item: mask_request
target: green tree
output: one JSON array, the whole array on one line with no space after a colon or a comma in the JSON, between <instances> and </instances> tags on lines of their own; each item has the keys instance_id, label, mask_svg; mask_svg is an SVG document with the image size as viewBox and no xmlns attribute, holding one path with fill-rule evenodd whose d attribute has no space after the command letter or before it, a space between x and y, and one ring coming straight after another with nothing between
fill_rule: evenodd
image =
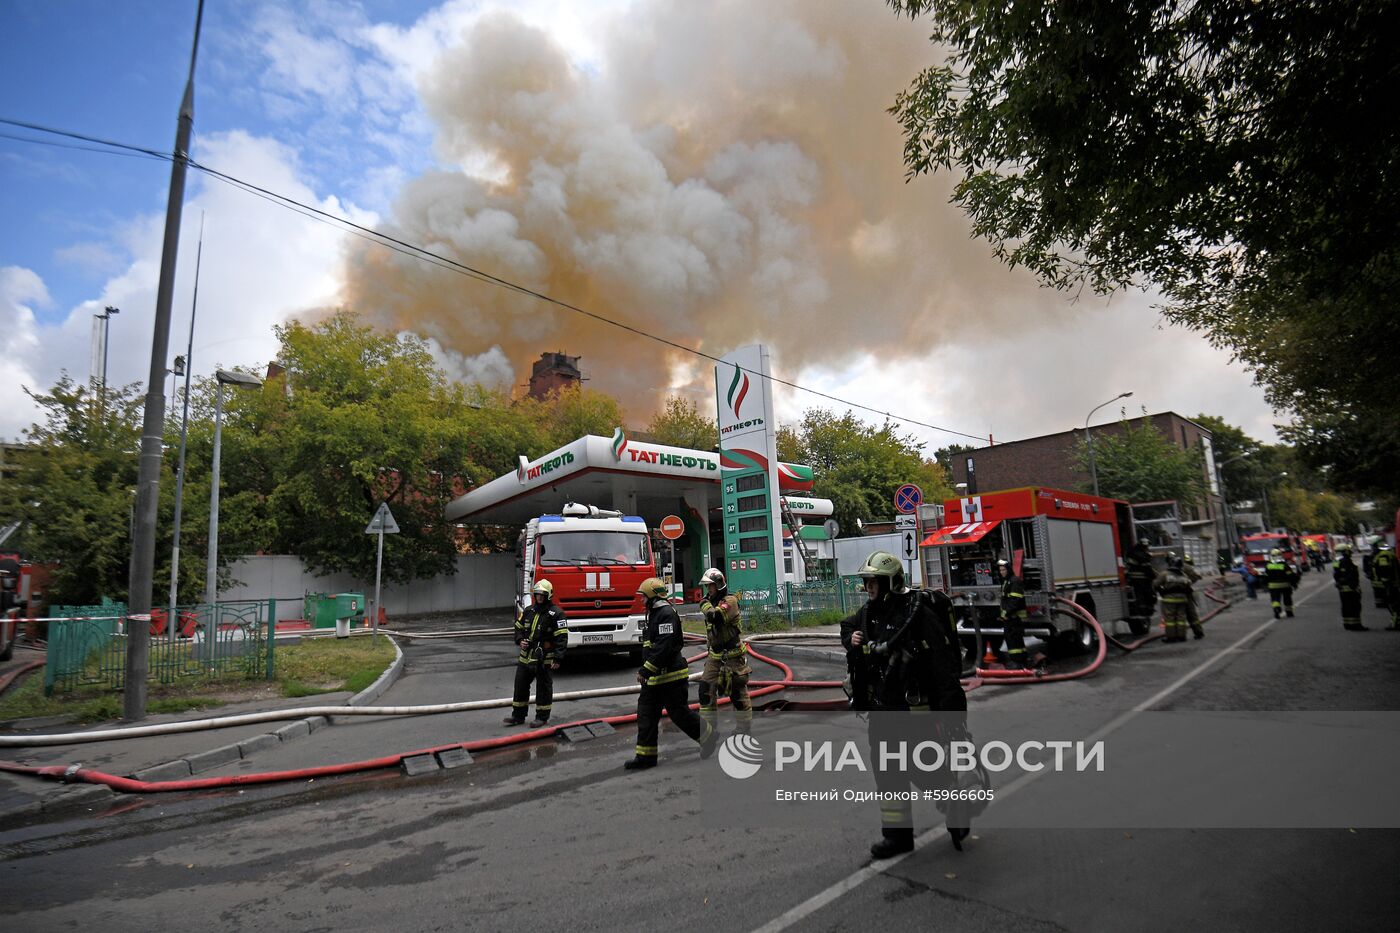
<instances>
[{"instance_id":1,"label":"green tree","mask_svg":"<svg viewBox=\"0 0 1400 933\"><path fill-rule=\"evenodd\" d=\"M1390 318L1400 276L1400 81L1389 44L1377 39L1400 28L1400 7L1386 0L1301 0L1297 2L1096 0L1076 4L987 0L889 0L898 13L932 18L932 41L945 59L922 72L892 107L905 133L905 162L911 176L942 170L955 175L954 198L1001 259L1063 289L1152 287L1164 294L1166 318L1202 332L1250 366L1276 408L1298 415L1297 441L1314 466L1329 465L1355 483L1396 491L1395 438L1400 437L1400 333Z\"/></svg>"},{"instance_id":2,"label":"green tree","mask_svg":"<svg viewBox=\"0 0 1400 933\"><path fill-rule=\"evenodd\" d=\"M547 445L540 453L556 448L587 434L611 436L615 428L624 424L623 414L616 399L600 391L574 386L550 393L548 398L542 401L527 397L516 402L513 406L520 416L537 425L543 439Z\"/></svg>"},{"instance_id":3,"label":"green tree","mask_svg":"<svg viewBox=\"0 0 1400 933\"><path fill-rule=\"evenodd\" d=\"M21 456L16 476L0 485L0 513L4 524L23 522L20 540L28 558L50 565L49 603L92 604L104 596L124 601L128 587L128 564L137 472L142 400L136 386L108 387L99 406L95 385L78 385L65 372L48 394L25 390L40 407L41 420L23 432L31 449Z\"/></svg>"},{"instance_id":4,"label":"green tree","mask_svg":"<svg viewBox=\"0 0 1400 933\"><path fill-rule=\"evenodd\" d=\"M1093 443L1094 461L1101 495L1131 502L1174 500L1185 503L1198 503L1204 496L1204 485L1200 452L1194 449L1186 450L1172 443L1150 424L1135 425L1129 421L1121 421L1119 434L1099 435ZM1088 474L1090 465L1088 447L1082 439L1077 442L1076 454L1080 467ZM1092 492L1092 485L1086 483L1081 491Z\"/></svg>"},{"instance_id":5,"label":"green tree","mask_svg":"<svg viewBox=\"0 0 1400 933\"><path fill-rule=\"evenodd\" d=\"M778 454L782 460L812 465L816 476L812 495L833 499L835 517L846 535L856 532L856 521L886 520L893 512L892 500L895 490L904 483L915 483L922 488L926 501L935 502L951 495L946 472L936 463L923 457L923 444L887 425L875 429L859 420L849 411L840 416L823 409L809 409L798 426L781 428L778 433Z\"/></svg>"},{"instance_id":6,"label":"green tree","mask_svg":"<svg viewBox=\"0 0 1400 933\"><path fill-rule=\"evenodd\" d=\"M660 444L699 450L712 450L718 442L718 428L715 418L701 414L695 402L678 396L671 396L666 399L662 410L655 415L646 430Z\"/></svg>"}]
</instances>

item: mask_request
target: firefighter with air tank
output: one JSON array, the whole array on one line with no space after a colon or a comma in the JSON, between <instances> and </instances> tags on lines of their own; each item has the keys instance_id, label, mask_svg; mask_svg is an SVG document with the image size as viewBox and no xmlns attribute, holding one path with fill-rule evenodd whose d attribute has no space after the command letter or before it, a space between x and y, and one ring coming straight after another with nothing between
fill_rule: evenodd
<instances>
[{"instance_id":1,"label":"firefighter with air tank","mask_svg":"<svg viewBox=\"0 0 1400 933\"><path fill-rule=\"evenodd\" d=\"M1344 543L1336 549L1336 564L1333 570L1334 584L1340 594L1341 612L1344 629L1351 631L1363 631L1367 629L1361 622L1361 603L1360 576L1358 568L1352 559L1352 548Z\"/></svg>"},{"instance_id":2,"label":"firefighter with air tank","mask_svg":"<svg viewBox=\"0 0 1400 933\"><path fill-rule=\"evenodd\" d=\"M552 601L553 585L548 579L535 582L531 592L532 603L519 614L514 625L514 638L519 648L510 715L503 720L504 725L519 725L524 723L529 704L529 692L532 681L536 683L536 719L530 723L533 728L543 727L548 721L552 712L553 672L559 668L566 649L569 635L565 613Z\"/></svg>"},{"instance_id":3,"label":"firefighter with air tank","mask_svg":"<svg viewBox=\"0 0 1400 933\"><path fill-rule=\"evenodd\" d=\"M1284 610L1289 618L1294 617L1292 594L1300 579L1300 573L1285 561L1279 548L1272 548L1269 553L1269 559L1265 566L1265 577L1274 617L1278 619Z\"/></svg>"},{"instance_id":4,"label":"firefighter with air tank","mask_svg":"<svg viewBox=\"0 0 1400 933\"><path fill-rule=\"evenodd\" d=\"M712 730L717 726L719 698L728 696L735 712L736 734L750 734L753 715L747 682L752 671L747 659L747 645L742 639L738 596L728 593L725 575L716 568L709 568L702 577L701 582L704 592L699 608L704 619L708 653L699 685L700 715Z\"/></svg>"},{"instance_id":5,"label":"firefighter with air tank","mask_svg":"<svg viewBox=\"0 0 1400 933\"><path fill-rule=\"evenodd\" d=\"M960 653L950 600L939 591L913 591L906 586L902 561L890 553L879 551L871 553L859 571L869 600L840 624L841 637L847 656L852 707L871 713L868 725L872 754L880 742L908 736L910 729L943 733L931 737L943 742L965 737L966 699L960 683ZM871 856L880 860L914 849L912 803L881 799L882 838L871 847ZM910 779L906 772L876 769L877 790L892 795L909 793ZM947 822L954 844L960 849L970 821L950 811ZM893 713L944 711L955 715L922 720L908 716L891 717ZM941 771L920 777L946 784L949 775Z\"/></svg>"},{"instance_id":6,"label":"firefighter with air tank","mask_svg":"<svg viewBox=\"0 0 1400 933\"><path fill-rule=\"evenodd\" d=\"M637 592L643 596L647 611L647 619L643 635L643 664L636 676L641 687L637 709L637 737L633 758L623 764L627 770L649 769L658 765L660 716L664 710L675 725L701 745L701 758L708 758L714 749L717 732L689 707L688 664L682 650L683 634L681 621L670 601L668 583L652 576L641 583Z\"/></svg>"},{"instance_id":7,"label":"firefighter with air tank","mask_svg":"<svg viewBox=\"0 0 1400 933\"><path fill-rule=\"evenodd\" d=\"M1188 608L1193 597L1192 582L1184 571L1183 557L1173 553L1168 555L1166 569L1158 573L1154 582L1154 588L1160 596L1163 608L1164 632L1163 642L1185 642L1188 623ZM1205 636L1198 620L1191 627L1197 640Z\"/></svg>"}]
</instances>

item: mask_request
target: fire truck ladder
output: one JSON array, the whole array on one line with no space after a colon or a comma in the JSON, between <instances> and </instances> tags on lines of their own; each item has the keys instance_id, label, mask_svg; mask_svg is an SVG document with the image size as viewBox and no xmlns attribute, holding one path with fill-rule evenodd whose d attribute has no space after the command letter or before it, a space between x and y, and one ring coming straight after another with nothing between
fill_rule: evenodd
<instances>
[{"instance_id":1,"label":"fire truck ladder","mask_svg":"<svg viewBox=\"0 0 1400 933\"><path fill-rule=\"evenodd\" d=\"M790 533L793 545L802 559L804 568L804 576L809 580L814 570L813 563L815 556L811 554L800 536L801 523L787 506L785 499L780 498L780 510L782 518Z\"/></svg>"}]
</instances>

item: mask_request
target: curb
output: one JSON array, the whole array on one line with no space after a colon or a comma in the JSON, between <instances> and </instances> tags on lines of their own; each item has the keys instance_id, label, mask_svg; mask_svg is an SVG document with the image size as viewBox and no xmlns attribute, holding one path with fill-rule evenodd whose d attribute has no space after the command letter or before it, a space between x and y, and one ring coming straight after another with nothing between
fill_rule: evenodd
<instances>
[{"instance_id":1,"label":"curb","mask_svg":"<svg viewBox=\"0 0 1400 933\"><path fill-rule=\"evenodd\" d=\"M250 757L257 752L301 737L333 724L333 718L324 716L314 716L288 722L277 729L248 739L132 772L129 777L140 780L155 781L179 780ZM347 706L366 706L371 704L395 682L401 674L405 663L404 653L393 636L387 636L395 649L396 657L375 682L346 701Z\"/></svg>"},{"instance_id":2,"label":"curb","mask_svg":"<svg viewBox=\"0 0 1400 933\"><path fill-rule=\"evenodd\" d=\"M832 662L844 665L847 659L844 649L836 649L801 646L792 646L766 642L756 649L760 654L770 654L798 658L807 658Z\"/></svg>"}]
</instances>

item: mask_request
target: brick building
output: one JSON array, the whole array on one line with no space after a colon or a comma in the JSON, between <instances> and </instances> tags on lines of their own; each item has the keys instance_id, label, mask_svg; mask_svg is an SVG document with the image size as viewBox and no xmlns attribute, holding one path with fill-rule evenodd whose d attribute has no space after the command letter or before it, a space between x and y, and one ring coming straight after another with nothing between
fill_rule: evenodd
<instances>
[{"instance_id":1,"label":"brick building","mask_svg":"<svg viewBox=\"0 0 1400 933\"><path fill-rule=\"evenodd\" d=\"M528 395L533 398L543 400L553 393L571 387L580 385L584 378L578 366L579 356L569 356L559 352L545 352L534 362L529 383Z\"/></svg>"},{"instance_id":2,"label":"brick building","mask_svg":"<svg viewBox=\"0 0 1400 933\"><path fill-rule=\"evenodd\" d=\"M1079 465L1076 453L1084 437L1083 428L960 452L952 457L951 471L953 484L967 483L967 494L1027 486L1045 486L1070 490L1089 490L1093 485L1088 468ZM1229 540L1215 467L1210 430L1174 412L1164 412L1128 420L1135 428L1147 422L1171 442L1185 450L1200 450L1202 471L1207 493L1203 502L1180 504L1183 532L1223 542ZM1115 422L1089 427L1094 439L1122 434L1122 422Z\"/></svg>"}]
</instances>

